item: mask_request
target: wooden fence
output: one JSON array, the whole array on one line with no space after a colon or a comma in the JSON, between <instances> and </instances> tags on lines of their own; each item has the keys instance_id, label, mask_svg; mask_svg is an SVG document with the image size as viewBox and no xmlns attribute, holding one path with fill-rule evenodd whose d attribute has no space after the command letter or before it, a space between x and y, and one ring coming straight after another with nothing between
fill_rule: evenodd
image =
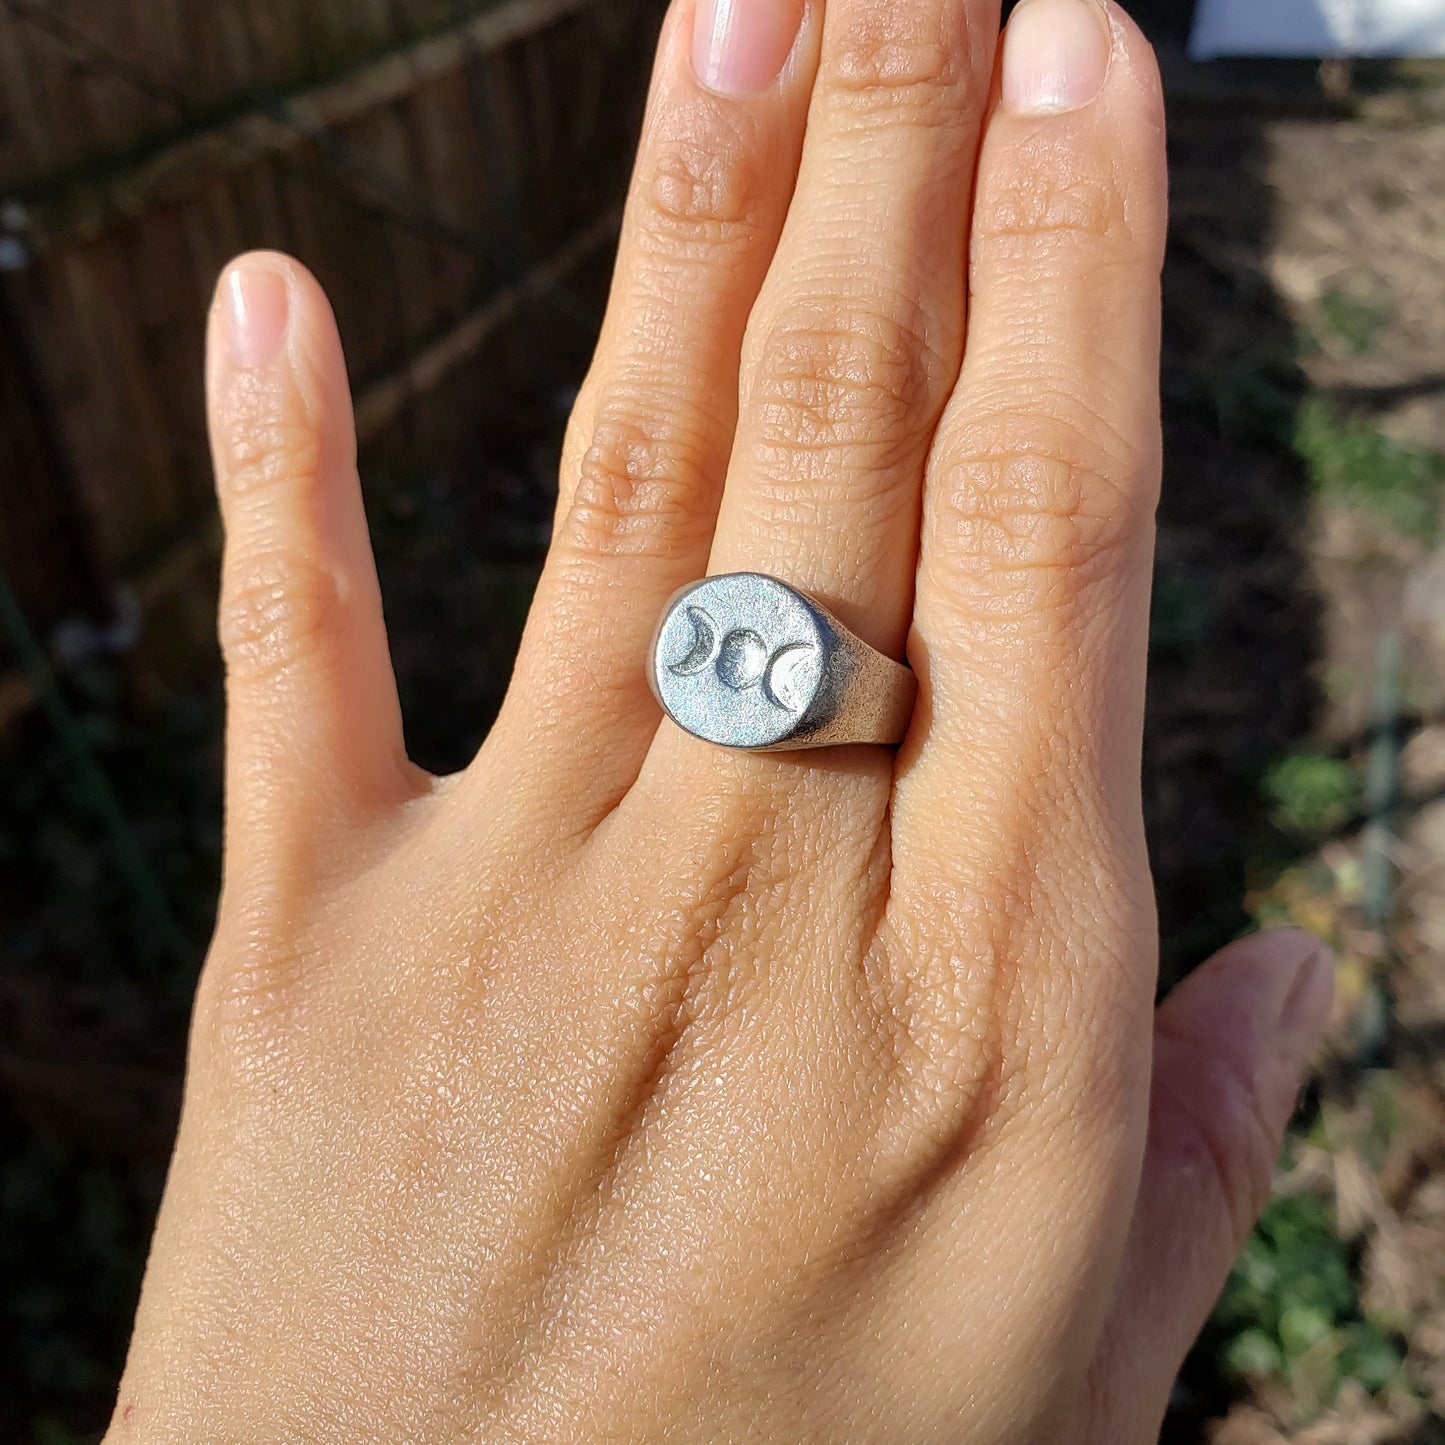
<instances>
[{"instance_id":1,"label":"wooden fence","mask_svg":"<svg viewBox=\"0 0 1445 1445\"><path fill-rule=\"evenodd\" d=\"M414 464L441 460L538 373L507 333L526 332L536 364L549 326L585 331L596 316L573 285L579 272L606 259L630 157L663 0L0 0L0 567L35 630L45 636L66 617L113 624L117 597L129 596L152 631L209 634L211 616L187 590L215 541L200 389L204 313L217 271L232 253L254 246L284 247L312 265L333 298L351 366L364 445L402 441ZM27 696L0 639L0 720Z\"/></svg>"}]
</instances>

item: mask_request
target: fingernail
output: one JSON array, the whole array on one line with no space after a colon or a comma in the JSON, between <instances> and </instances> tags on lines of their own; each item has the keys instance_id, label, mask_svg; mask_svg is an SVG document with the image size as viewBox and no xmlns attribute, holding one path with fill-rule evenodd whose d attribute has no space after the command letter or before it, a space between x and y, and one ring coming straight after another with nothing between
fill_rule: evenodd
<instances>
[{"instance_id":1,"label":"fingernail","mask_svg":"<svg viewBox=\"0 0 1445 1445\"><path fill-rule=\"evenodd\" d=\"M286 337L289 313L289 297L285 276L272 267L242 262L229 271L225 284L230 349L237 364L244 369L254 369L268 364L279 350Z\"/></svg>"},{"instance_id":2,"label":"fingernail","mask_svg":"<svg viewBox=\"0 0 1445 1445\"><path fill-rule=\"evenodd\" d=\"M1292 1063L1302 1063L1313 1053L1328 1022L1335 989L1336 961L1331 950L1321 942L1305 935L1304 952L1293 965L1293 976L1280 997L1277 1032L1281 1050Z\"/></svg>"},{"instance_id":3,"label":"fingernail","mask_svg":"<svg viewBox=\"0 0 1445 1445\"><path fill-rule=\"evenodd\" d=\"M804 0L697 0L694 25L693 62L696 75L703 86L725 95L740 97L762 93L776 83L796 43L804 12Z\"/></svg>"},{"instance_id":4,"label":"fingernail","mask_svg":"<svg viewBox=\"0 0 1445 1445\"><path fill-rule=\"evenodd\" d=\"M1114 43L1109 18L1100 0L1023 0L1012 16L1005 34L1002 73L1002 104L1008 110L1023 114L1055 114L1079 109L1094 100L1103 88Z\"/></svg>"}]
</instances>

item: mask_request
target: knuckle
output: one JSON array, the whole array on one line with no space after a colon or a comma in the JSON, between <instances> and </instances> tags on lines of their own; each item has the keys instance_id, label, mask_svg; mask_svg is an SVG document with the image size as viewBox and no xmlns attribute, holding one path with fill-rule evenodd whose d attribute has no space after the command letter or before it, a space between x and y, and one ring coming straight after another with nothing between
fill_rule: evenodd
<instances>
[{"instance_id":1,"label":"knuckle","mask_svg":"<svg viewBox=\"0 0 1445 1445\"><path fill-rule=\"evenodd\" d=\"M216 946L201 975L196 994L192 1028L199 1059L211 1070L220 1071L239 1086L284 1072L299 1012L304 1004L312 963L306 948L297 943L294 927L281 922L282 909L274 905L263 909L251 908L239 923L232 919L217 937Z\"/></svg>"},{"instance_id":2,"label":"knuckle","mask_svg":"<svg viewBox=\"0 0 1445 1445\"><path fill-rule=\"evenodd\" d=\"M938 512L947 535L940 539L939 558L963 574L979 571L1019 578L1031 575L1050 588L1066 578L1085 586L1146 532L1153 507L1139 482L1144 463L1119 436L1098 420L1073 421L1039 414L1006 413L969 422L940 468Z\"/></svg>"},{"instance_id":3,"label":"knuckle","mask_svg":"<svg viewBox=\"0 0 1445 1445\"><path fill-rule=\"evenodd\" d=\"M664 138L651 175L645 224L655 238L671 247L712 249L743 241L757 230L764 189L750 138L729 126L704 136L686 135Z\"/></svg>"},{"instance_id":4,"label":"knuckle","mask_svg":"<svg viewBox=\"0 0 1445 1445\"><path fill-rule=\"evenodd\" d=\"M321 652L343 625L345 583L337 573L302 554L274 554L228 564L219 611L219 638L228 673L233 680L268 681Z\"/></svg>"},{"instance_id":5,"label":"knuckle","mask_svg":"<svg viewBox=\"0 0 1445 1445\"><path fill-rule=\"evenodd\" d=\"M219 447L218 484L223 500L267 493L280 484L307 484L320 474L322 444L316 428L305 416L293 415L284 398L274 395L274 385L246 377L229 399L218 425Z\"/></svg>"},{"instance_id":6,"label":"knuckle","mask_svg":"<svg viewBox=\"0 0 1445 1445\"><path fill-rule=\"evenodd\" d=\"M927 339L923 317L856 305L810 303L787 310L765 334L750 396L764 447L790 453L843 448L856 451L875 466L888 464L896 451L909 449L932 425L935 400L942 383L943 361Z\"/></svg>"},{"instance_id":7,"label":"knuckle","mask_svg":"<svg viewBox=\"0 0 1445 1445\"><path fill-rule=\"evenodd\" d=\"M888 0L873 0L854 7L842 29L824 82L827 93L845 106L866 112L885 111L895 119L910 111L962 118L952 100L972 72L970 49L945 32L942 15L927 25L920 25L917 10Z\"/></svg>"},{"instance_id":8,"label":"knuckle","mask_svg":"<svg viewBox=\"0 0 1445 1445\"><path fill-rule=\"evenodd\" d=\"M211 1063L223 1061L244 1069L247 1062L270 1053L270 1041L284 1034L293 1003L293 981L299 967L296 958L268 953L262 958L253 957L230 967L223 973L210 969L202 976L195 1003L195 1028ZM267 1047L257 1047L261 1040L267 1040Z\"/></svg>"},{"instance_id":9,"label":"knuckle","mask_svg":"<svg viewBox=\"0 0 1445 1445\"><path fill-rule=\"evenodd\" d=\"M1011 167L1006 180L982 186L976 203L973 230L974 246L1017 248L1073 238L1096 242L1131 238L1129 206L1124 192L1113 177L1058 175L1056 155L1050 150L1043 157L1026 154L1021 163Z\"/></svg>"},{"instance_id":10,"label":"knuckle","mask_svg":"<svg viewBox=\"0 0 1445 1445\"><path fill-rule=\"evenodd\" d=\"M709 520L695 504L708 485L710 468L703 454L703 443L676 420L661 421L638 410L627 417L605 407L581 450L573 495L564 526L564 542L571 553L591 558L638 557L669 557L689 542L703 538Z\"/></svg>"}]
</instances>

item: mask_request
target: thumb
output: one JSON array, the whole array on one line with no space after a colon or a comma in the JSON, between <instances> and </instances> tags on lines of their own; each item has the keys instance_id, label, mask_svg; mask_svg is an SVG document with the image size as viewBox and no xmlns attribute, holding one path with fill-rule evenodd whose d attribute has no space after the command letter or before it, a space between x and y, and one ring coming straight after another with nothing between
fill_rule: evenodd
<instances>
[{"instance_id":1,"label":"thumb","mask_svg":"<svg viewBox=\"0 0 1445 1445\"><path fill-rule=\"evenodd\" d=\"M1274 1165L1307 1063L1324 1028L1333 995L1334 959L1322 942L1294 929L1253 935L1224 949L1182 983L1157 1010L1148 1144L1138 1199L1117 1297L1090 1375L1090 1424L1082 1439L1115 1445L1157 1440L1172 1383L1269 1195Z\"/></svg>"}]
</instances>

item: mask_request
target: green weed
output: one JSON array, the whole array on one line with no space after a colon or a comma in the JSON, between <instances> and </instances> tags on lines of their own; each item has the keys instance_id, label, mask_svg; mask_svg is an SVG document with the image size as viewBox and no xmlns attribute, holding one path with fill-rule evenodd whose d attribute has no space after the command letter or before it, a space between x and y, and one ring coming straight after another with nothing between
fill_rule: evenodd
<instances>
[{"instance_id":1,"label":"green weed","mask_svg":"<svg viewBox=\"0 0 1445 1445\"><path fill-rule=\"evenodd\" d=\"M1262 789L1275 823L1286 831L1312 838L1323 837L1341 828L1359 809L1362 796L1362 782L1357 770L1347 762L1318 754L1301 752L1284 758L1269 769L1263 778Z\"/></svg>"},{"instance_id":2,"label":"green weed","mask_svg":"<svg viewBox=\"0 0 1445 1445\"><path fill-rule=\"evenodd\" d=\"M1316 1408L1328 1407L1344 1380L1355 1379L1369 1394L1378 1394L1401 1375L1402 1355L1394 1335L1363 1312L1347 1246L1335 1234L1326 1204L1315 1195L1303 1194L1271 1202L1234 1270L1212 1318L1208 1334L1226 1373L1238 1379L1279 1379L1288 1383L1298 1399Z\"/></svg>"},{"instance_id":3,"label":"green weed","mask_svg":"<svg viewBox=\"0 0 1445 1445\"><path fill-rule=\"evenodd\" d=\"M1319 329L1330 339L1338 342L1352 355L1363 356L1371 350L1395 310L1388 297L1363 295L1357 290L1333 287L1324 293L1318 305Z\"/></svg>"},{"instance_id":4,"label":"green weed","mask_svg":"<svg viewBox=\"0 0 1445 1445\"><path fill-rule=\"evenodd\" d=\"M1329 501L1368 508L1404 534L1429 542L1438 535L1442 497L1445 493L1445 454L1397 443L1369 423L1343 416L1324 396L1307 397L1297 411L1292 446L1305 465L1313 491Z\"/></svg>"}]
</instances>

